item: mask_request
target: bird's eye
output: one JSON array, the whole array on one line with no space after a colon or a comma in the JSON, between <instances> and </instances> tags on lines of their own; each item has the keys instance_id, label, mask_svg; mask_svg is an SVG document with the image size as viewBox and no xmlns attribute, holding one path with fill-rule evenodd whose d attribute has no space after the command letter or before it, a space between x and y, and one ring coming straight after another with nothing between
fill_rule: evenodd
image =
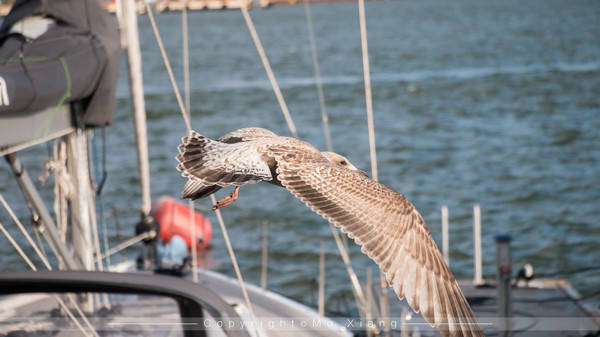
<instances>
[{"instance_id":1,"label":"bird's eye","mask_svg":"<svg viewBox=\"0 0 600 337\"><path fill-rule=\"evenodd\" d=\"M347 165L347 162L343 160L339 163L342 165Z\"/></svg>"}]
</instances>

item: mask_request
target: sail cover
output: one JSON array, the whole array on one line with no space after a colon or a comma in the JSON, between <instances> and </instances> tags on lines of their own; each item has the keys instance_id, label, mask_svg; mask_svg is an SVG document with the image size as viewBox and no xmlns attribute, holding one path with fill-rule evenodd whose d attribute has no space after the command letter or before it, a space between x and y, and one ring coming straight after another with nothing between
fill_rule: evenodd
<instances>
[{"instance_id":1,"label":"sail cover","mask_svg":"<svg viewBox=\"0 0 600 337\"><path fill-rule=\"evenodd\" d=\"M117 20L101 7L98 0L17 0L0 26L0 118L18 115L22 116L46 108L77 102L82 109L73 109L77 111L76 121L81 126L103 126L111 123L115 104L115 93L121 52Z\"/></svg>"}]
</instances>

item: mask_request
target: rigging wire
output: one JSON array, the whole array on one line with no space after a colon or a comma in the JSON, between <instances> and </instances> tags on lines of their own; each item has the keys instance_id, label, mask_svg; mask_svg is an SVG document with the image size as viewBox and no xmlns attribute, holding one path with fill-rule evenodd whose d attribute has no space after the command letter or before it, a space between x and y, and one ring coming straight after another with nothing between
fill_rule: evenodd
<instances>
[{"instance_id":1,"label":"rigging wire","mask_svg":"<svg viewBox=\"0 0 600 337\"><path fill-rule=\"evenodd\" d=\"M371 170L373 180L378 181L378 171L376 151L375 132L373 117L373 111L372 94L370 72L370 66L368 50L368 45L366 19L365 7L364 0L358 0L359 18L361 42L361 46L363 65L363 69L365 92L365 97L370 154ZM387 284L383 271L379 268L379 273L381 293L381 314L383 318L385 332L387 336L391 336L389 317L389 307L387 293Z\"/></svg>"},{"instance_id":2,"label":"rigging wire","mask_svg":"<svg viewBox=\"0 0 600 337\"><path fill-rule=\"evenodd\" d=\"M293 135L298 138L296 129L284 99L281 94L278 86L254 25L246 9L242 8L242 13L247 24L256 47L258 51L276 96L277 96L284 117L288 123L288 128ZM311 17L310 8L306 0L304 3L312 55L314 69L322 118L322 120L328 151L333 151L332 143L328 125L328 118L326 110L318 60ZM342 242L341 235L330 222L329 224L330 228L352 284L353 293L358 303L358 308L364 311L364 306L366 299L359 280L352 266L346 245Z\"/></svg>"},{"instance_id":3,"label":"rigging wire","mask_svg":"<svg viewBox=\"0 0 600 337\"><path fill-rule=\"evenodd\" d=\"M116 246L105 251L105 253L100 255L102 259L106 258L131 246L139 242L144 240L153 238L156 234L155 230L151 230L142 233L129 239L122 242Z\"/></svg>"},{"instance_id":4,"label":"rigging wire","mask_svg":"<svg viewBox=\"0 0 600 337\"><path fill-rule=\"evenodd\" d=\"M358 0L361 43L365 92L365 98L367 118L371 166L371 171L373 180L378 181L378 172L376 156L375 129L374 131L373 112L372 95L368 49L367 34L366 20L364 0Z\"/></svg>"},{"instance_id":5,"label":"rigging wire","mask_svg":"<svg viewBox=\"0 0 600 337\"><path fill-rule=\"evenodd\" d=\"M34 249L48 270L52 270L52 268L45 256L41 252L16 216L1 194L0 195L0 200L6 210L13 219L26 238ZM10 234L0 222L0 229L11 244L16 249L19 254L33 271L37 271L37 269L33 263L21 248L19 244L14 240ZM69 309L61 298L54 294L55 298L60 305L83 333L87 336L89 336L87 332ZM75 301L69 294L68 297L80 316L96 337L100 337L96 331Z\"/></svg>"},{"instance_id":6,"label":"rigging wire","mask_svg":"<svg viewBox=\"0 0 600 337\"><path fill-rule=\"evenodd\" d=\"M188 20L187 15L187 9L185 6L182 11L182 19L183 61L185 105L185 106L191 120L191 108L190 85L189 54ZM193 264L192 273L193 282L198 283L198 278L197 265L198 267L197 257L198 253L197 248L197 244L198 240L196 234L196 227L193 221L194 219L194 214L195 210L194 201L190 199L188 204L191 211L189 224L191 235L192 266Z\"/></svg>"},{"instance_id":7,"label":"rigging wire","mask_svg":"<svg viewBox=\"0 0 600 337\"><path fill-rule=\"evenodd\" d=\"M180 108L180 110L185 122L188 134L191 134L192 131L190 119L183 104L183 101L177 85L159 32L151 9L149 5L148 0L144 0L144 4L154 32L155 38L157 42L174 91ZM230 241L228 236L226 227L223 220L219 208L215 212L224 237L227 248L229 254L237 277L239 281L243 296L250 315L253 321L258 324L252 305L249 298L245 284ZM211 195L210 198L213 205L216 205L217 201L214 195ZM255 326L257 333L260 330Z\"/></svg>"},{"instance_id":8,"label":"rigging wire","mask_svg":"<svg viewBox=\"0 0 600 337\"><path fill-rule=\"evenodd\" d=\"M5 228L1 222L0 224L0 230L5 236L9 241L13 247L17 250L18 254L24 259L26 263L34 272L38 270L22 249L16 242ZM75 317L71 311L64 302L58 295L52 295L58 303L63 309L75 324L82 332L86 336L90 336L86 330L81 324ZM96 332L95 335L96 337L100 337ZM92 329L94 328L90 326Z\"/></svg>"},{"instance_id":9,"label":"rigging wire","mask_svg":"<svg viewBox=\"0 0 600 337\"><path fill-rule=\"evenodd\" d=\"M15 223L32 247L38 256L42 261L45 267L49 270L53 270L53 269L46 256L39 248L35 243L23 225L17 217L12 209L8 204L2 194L0 194L0 201ZM79 306L76 302L71 295L68 295L69 300L75 308L77 312L87 325L92 331L96 337L98 337L98 335L93 327ZM13 245L24 259L31 262L20 248L16 242ZM3 231L11 243L13 242L12 238L9 233ZM37 270L33 264L30 265L35 272Z\"/></svg>"},{"instance_id":10,"label":"rigging wire","mask_svg":"<svg viewBox=\"0 0 600 337\"><path fill-rule=\"evenodd\" d=\"M298 134L294 123L278 84L263 47L253 22L246 7L242 6L241 11L250 33L264 67L270 82L275 95L280 106L289 129L292 135L296 138L298 138Z\"/></svg>"},{"instance_id":11,"label":"rigging wire","mask_svg":"<svg viewBox=\"0 0 600 337\"><path fill-rule=\"evenodd\" d=\"M183 47L182 45L183 53L183 66L185 103L186 110L190 115L191 119L191 108L190 85L190 79L189 56L189 45L188 22L187 7L184 7L182 11L182 33Z\"/></svg>"},{"instance_id":12,"label":"rigging wire","mask_svg":"<svg viewBox=\"0 0 600 337\"><path fill-rule=\"evenodd\" d=\"M34 224L34 232L36 239L37 243L41 250L43 255L47 258L47 254L43 245L41 238L39 234L39 230Z\"/></svg>"},{"instance_id":13,"label":"rigging wire","mask_svg":"<svg viewBox=\"0 0 600 337\"><path fill-rule=\"evenodd\" d=\"M321 112L323 130L326 142L327 151L333 152L333 148L330 133L323 88L321 77L319 64L316 46L313 28L311 11L310 8L309 0L303 0L309 36L314 71L315 81L317 89L317 93Z\"/></svg>"},{"instance_id":14,"label":"rigging wire","mask_svg":"<svg viewBox=\"0 0 600 337\"><path fill-rule=\"evenodd\" d=\"M281 108L283 115L287 122L290 132L298 139L297 132L293 120L282 95L259 37L252 20L246 9L242 7L242 13L263 64ZM328 118L326 110L321 78L315 41L309 4L306 0L304 3L310 42L315 78L316 81L323 126L328 151L333 151L330 133L328 125ZM364 306L366 299L359 280L351 264L350 258L347 250L347 246L343 243L339 233L332 224L329 224L333 236L343 261L345 265L350 279L353 286L353 293L356 298L360 308L364 311Z\"/></svg>"},{"instance_id":15,"label":"rigging wire","mask_svg":"<svg viewBox=\"0 0 600 337\"><path fill-rule=\"evenodd\" d=\"M2 194L0 194L0 202L13 220L24 235L36 253L42 260L44 264L48 270L52 270L51 266L44 254L40 251L38 247L29 235L20 221L16 216L12 209L8 204Z\"/></svg>"},{"instance_id":16,"label":"rigging wire","mask_svg":"<svg viewBox=\"0 0 600 337\"><path fill-rule=\"evenodd\" d=\"M192 130L190 118L185 107L178 87L169 61L166 52L164 45L156 24L153 14L152 10L148 2L148 0L144 0L145 10L149 17L154 34L166 69L177 101L185 123L188 134L191 133Z\"/></svg>"}]
</instances>

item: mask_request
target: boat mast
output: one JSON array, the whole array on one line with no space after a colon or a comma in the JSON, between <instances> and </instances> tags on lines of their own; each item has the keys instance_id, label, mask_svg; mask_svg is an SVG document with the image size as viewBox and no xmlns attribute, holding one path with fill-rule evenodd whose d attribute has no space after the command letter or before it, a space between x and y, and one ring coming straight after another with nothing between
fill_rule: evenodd
<instances>
[{"instance_id":1,"label":"boat mast","mask_svg":"<svg viewBox=\"0 0 600 337\"><path fill-rule=\"evenodd\" d=\"M78 261L83 270L95 270L94 263L92 233L91 223L92 217L96 217L95 208L90 202L91 193L92 193L89 174L87 146L87 131L79 125L74 132L67 136L67 142L70 171L74 181L75 193L71 201L73 206L70 208L71 216L71 239L73 250L74 259ZM91 296L87 295L82 298L80 303L85 311L93 312L93 303Z\"/></svg>"},{"instance_id":2,"label":"boat mast","mask_svg":"<svg viewBox=\"0 0 600 337\"><path fill-rule=\"evenodd\" d=\"M147 134L145 104L144 99L142 67L141 53L140 49L136 7L133 0L121 0L121 11L122 15L121 28L121 34L124 34L126 46L130 89L134 119L140 179L141 191L141 203L140 212L143 218L149 216L151 207L150 188L149 166L147 140Z\"/></svg>"}]
</instances>

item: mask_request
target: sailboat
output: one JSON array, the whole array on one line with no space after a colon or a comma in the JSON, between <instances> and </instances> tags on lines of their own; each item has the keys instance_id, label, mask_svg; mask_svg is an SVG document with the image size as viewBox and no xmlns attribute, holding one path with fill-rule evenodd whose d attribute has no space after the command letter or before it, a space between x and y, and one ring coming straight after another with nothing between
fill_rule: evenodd
<instances>
[{"instance_id":1,"label":"sailboat","mask_svg":"<svg viewBox=\"0 0 600 337\"><path fill-rule=\"evenodd\" d=\"M17 1L1 27L3 62L0 68L0 113L2 134L0 152L8 162L35 222L34 234L43 236L35 242L2 195L0 200L31 246L24 250L1 223L2 231L32 271L26 272L4 272L0 274L0 332L7 333L23 332L29 335L40 335L56 331L63 335L94 336L127 333L136 335L195 336L349 336L350 332L343 326L319 314L313 309L268 290L238 281L218 273L194 267L194 279L154 274L158 254L155 243L158 235L152 226L145 117L141 88L139 48L134 1L122 1L122 40L127 47L137 137L142 196L138 234L133 242L145 241L140 264L130 260L111 264L104 259L112 253L107 249L102 252L99 224L98 207L104 178L91 172L101 171L102 162L96 142L105 126L111 124L120 54L120 41L116 22L93 0L80 1L48 2ZM46 167L54 176L54 216L31 179L27 166L19 160L19 152L43 143L50 144L52 155ZM251 299L252 307L247 305L244 297ZM270 318L263 322L255 317ZM32 248L37 257L30 255Z\"/></svg>"},{"instance_id":2,"label":"sailboat","mask_svg":"<svg viewBox=\"0 0 600 337\"><path fill-rule=\"evenodd\" d=\"M146 132L146 111L141 83L142 66L135 12L146 11L148 4L120 1L117 13L121 30L121 44L126 47L137 146L138 165L118 168L139 173L141 203L134 198L120 197L139 225L135 236L110 249L105 239L103 197L105 151L103 129L111 121L114 102L114 57L119 58L120 54L116 24L90 1L53 3L40 1L19 1L3 24L2 35L6 48L0 62L0 152L6 159L25 201L20 204L6 190L0 201L14 225L10 231L0 223L12 256L13 246L33 272L3 272L0 276L0 333L27 333L33 335L57 331L61 334L95 336L101 334L168 335L239 335L246 336L281 335L349 335L351 329L369 334L419 333L437 335L437 331L402 308L399 321L413 323L392 332L384 321L387 296L373 296L374 291L385 292L385 286L362 286L351 269L351 263L346 263L351 286L362 319L332 320L324 317L323 288L319 288L319 311L244 281L238 267L234 267L235 278L196 267L197 260L187 266L194 266L188 273L185 262L166 263L156 269L156 259L163 254L151 243L158 233L152 219L149 160ZM469 290L483 312L488 312L494 296L486 286L495 286L482 279L480 250L475 265L475 281L460 282L461 288ZM265 68L292 135L297 133L284 101L248 12L241 10ZM33 160L46 155L46 149L51 158L43 164L42 180L54 174L55 187L40 192L32 182ZM119 263L113 254L135 242L144 242L138 261L127 260ZM15 214L24 214L26 208L31 208L32 227L25 228ZM167 88L170 80L175 92L178 86L172 74L168 80L155 81L153 90ZM189 118L190 104L177 96L182 118ZM439 76L427 72L385 78L393 82L416 76ZM333 234L345 263L343 238L334 230ZM179 177L169 161L170 184ZM54 52L54 59L26 52ZM546 299L568 302L571 298L549 295ZM285 247L293 255L298 247L287 242ZM359 81L362 85L362 79L340 77L334 81ZM559 282L538 282L543 287L555 287ZM212 87L235 86L241 83L217 83ZM174 159L177 146L172 146L173 153L159 158ZM407 91L418 94L419 87L410 84ZM109 31L110 39L98 32L98 27ZM55 197L54 212L49 211L52 193ZM263 83L251 83L251 88L264 88ZM305 85L313 82L302 79L293 83ZM234 249L228 249L231 259L235 261ZM223 235L227 237L224 224L219 220ZM316 138L314 130L301 130ZM540 296L528 286L524 291ZM363 322L377 322L375 326L364 326ZM582 332L598 329L586 325ZM204 132L206 125L192 125ZM23 240L13 239L16 235L26 236ZM336 274L343 274L343 268L336 268ZM325 131L326 144L332 141ZM96 24L104 19L111 24ZM158 275L166 272L177 277ZM506 290L511 288L510 282L505 282ZM194 116L196 123L204 116ZM327 117L322 115L325 130ZM507 72L523 72L521 68ZM119 150L108 148L109 154ZM509 273L510 268L498 268ZM17 207L19 212L8 211Z\"/></svg>"}]
</instances>

